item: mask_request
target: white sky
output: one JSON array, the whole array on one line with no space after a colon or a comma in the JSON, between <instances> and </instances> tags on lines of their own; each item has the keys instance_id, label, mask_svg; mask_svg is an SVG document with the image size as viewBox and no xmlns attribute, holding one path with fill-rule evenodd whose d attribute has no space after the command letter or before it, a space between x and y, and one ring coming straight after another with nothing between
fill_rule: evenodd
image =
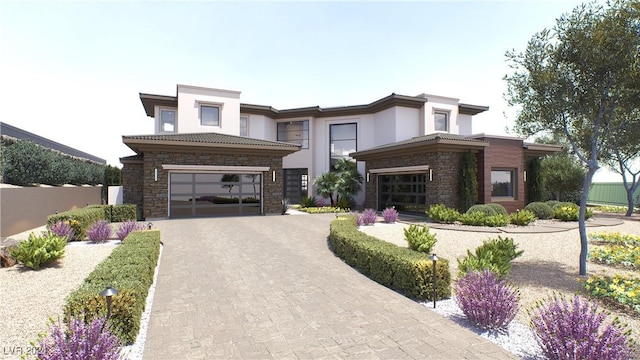
<instances>
[{"instance_id":1,"label":"white sky","mask_svg":"<svg viewBox=\"0 0 640 360\"><path fill-rule=\"evenodd\" d=\"M241 102L284 108L367 104L393 93L408 95L427 93L460 98L463 103L489 106L490 110L475 117L473 132L502 135L513 120L513 113L502 99L506 84L503 78L509 71L504 54L509 49L523 50L534 33L554 26L556 18L574 8L582 1L408 1L402 2L354 1L224 2L214 1L154 2L150 1L76 2L24 2L0 0L0 97L2 105L1 121L105 159L112 165L121 166L118 158L134 154L122 141L122 135L153 134L153 121L145 115L138 92L175 95L177 83L242 91ZM615 182L618 178L608 179L597 174L595 180Z\"/></svg>"}]
</instances>

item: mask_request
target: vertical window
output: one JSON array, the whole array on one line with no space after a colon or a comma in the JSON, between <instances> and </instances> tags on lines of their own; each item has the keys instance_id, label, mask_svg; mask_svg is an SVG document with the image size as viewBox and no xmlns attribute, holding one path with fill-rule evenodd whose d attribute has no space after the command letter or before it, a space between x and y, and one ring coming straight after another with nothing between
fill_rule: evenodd
<instances>
[{"instance_id":1,"label":"vertical window","mask_svg":"<svg viewBox=\"0 0 640 360\"><path fill-rule=\"evenodd\" d=\"M300 145L304 149L309 149L309 123L308 119L303 121L283 122L277 123L277 140L279 141L291 143Z\"/></svg>"},{"instance_id":2,"label":"vertical window","mask_svg":"<svg viewBox=\"0 0 640 360\"><path fill-rule=\"evenodd\" d=\"M330 125L330 169L333 170L336 163L340 158L352 159L348 154L357 150L357 124L353 123L349 123L347 124L336 124Z\"/></svg>"},{"instance_id":3,"label":"vertical window","mask_svg":"<svg viewBox=\"0 0 640 360\"><path fill-rule=\"evenodd\" d=\"M515 170L491 170L491 197L509 197L514 198Z\"/></svg>"},{"instance_id":4,"label":"vertical window","mask_svg":"<svg viewBox=\"0 0 640 360\"><path fill-rule=\"evenodd\" d=\"M308 191L308 174L302 174L301 177L301 190L304 192Z\"/></svg>"},{"instance_id":5,"label":"vertical window","mask_svg":"<svg viewBox=\"0 0 640 360\"><path fill-rule=\"evenodd\" d=\"M220 126L220 108L216 106L208 106L202 105L200 108L201 125L212 126Z\"/></svg>"},{"instance_id":6,"label":"vertical window","mask_svg":"<svg viewBox=\"0 0 640 360\"><path fill-rule=\"evenodd\" d=\"M160 117L161 125L160 127L162 132L174 132L175 130L175 111L171 110L161 110L160 113Z\"/></svg>"},{"instance_id":7,"label":"vertical window","mask_svg":"<svg viewBox=\"0 0 640 360\"><path fill-rule=\"evenodd\" d=\"M448 132L449 130L449 121L448 116L449 114L445 112L437 112L434 114L435 120L434 126L435 130L435 131Z\"/></svg>"},{"instance_id":8,"label":"vertical window","mask_svg":"<svg viewBox=\"0 0 640 360\"><path fill-rule=\"evenodd\" d=\"M240 116L240 133L239 131L240 136L244 136L245 137L249 136L249 121L248 116Z\"/></svg>"}]
</instances>

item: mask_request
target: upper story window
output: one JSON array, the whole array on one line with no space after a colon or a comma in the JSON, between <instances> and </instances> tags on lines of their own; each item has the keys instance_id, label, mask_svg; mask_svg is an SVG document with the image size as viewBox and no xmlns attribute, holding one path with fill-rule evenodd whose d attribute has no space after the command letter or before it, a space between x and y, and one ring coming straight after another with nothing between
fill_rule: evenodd
<instances>
[{"instance_id":1,"label":"upper story window","mask_svg":"<svg viewBox=\"0 0 640 360\"><path fill-rule=\"evenodd\" d=\"M249 136L249 117L244 115L241 115L239 119L240 121L240 130L239 135L242 136L246 137Z\"/></svg>"},{"instance_id":2,"label":"upper story window","mask_svg":"<svg viewBox=\"0 0 640 360\"><path fill-rule=\"evenodd\" d=\"M435 131L448 132L449 132L449 114L446 112L435 112L434 115L434 127Z\"/></svg>"},{"instance_id":3,"label":"upper story window","mask_svg":"<svg viewBox=\"0 0 640 360\"><path fill-rule=\"evenodd\" d=\"M304 150L309 148L309 120L302 120L304 121L281 122L277 124L277 140L279 141L297 144L300 145Z\"/></svg>"},{"instance_id":4,"label":"upper story window","mask_svg":"<svg viewBox=\"0 0 640 360\"><path fill-rule=\"evenodd\" d=\"M161 121L160 127L161 131L166 132L175 132L175 116L176 114L174 110L160 110L160 123Z\"/></svg>"},{"instance_id":5,"label":"upper story window","mask_svg":"<svg viewBox=\"0 0 640 360\"><path fill-rule=\"evenodd\" d=\"M357 150L357 123L348 123L346 124L334 124L330 125L330 169L334 169L336 162L341 158L345 158L352 159L348 154Z\"/></svg>"},{"instance_id":6,"label":"upper story window","mask_svg":"<svg viewBox=\"0 0 640 360\"><path fill-rule=\"evenodd\" d=\"M200 113L201 125L210 126L220 126L220 107L216 106L206 105L200 105Z\"/></svg>"},{"instance_id":7,"label":"upper story window","mask_svg":"<svg viewBox=\"0 0 640 360\"><path fill-rule=\"evenodd\" d=\"M515 198L515 185L515 170L491 170L491 196L501 198Z\"/></svg>"}]
</instances>

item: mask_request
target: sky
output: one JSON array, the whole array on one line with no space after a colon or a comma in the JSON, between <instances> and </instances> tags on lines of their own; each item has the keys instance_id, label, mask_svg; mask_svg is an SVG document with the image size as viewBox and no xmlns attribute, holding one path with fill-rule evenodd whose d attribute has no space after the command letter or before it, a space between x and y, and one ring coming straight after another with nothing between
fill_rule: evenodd
<instances>
[{"instance_id":1,"label":"sky","mask_svg":"<svg viewBox=\"0 0 640 360\"><path fill-rule=\"evenodd\" d=\"M515 110L508 107L503 97L506 87L504 76L511 73L505 55L508 50L523 51L534 33L554 26L556 19L583 2L570 0L526 1L239 1L233 2L211 1L0 1L0 97L2 106L1 121L107 160L110 165L121 167L119 158L135 154L122 141L122 135L153 134L153 119L146 116L139 98L139 92L175 96L177 83L241 91L241 102L272 106L278 109L313 106L324 107L367 104L391 94L416 95L423 93L459 98L462 103L489 106L488 111L474 117L473 133L516 136L507 131L515 116Z\"/></svg>"}]
</instances>

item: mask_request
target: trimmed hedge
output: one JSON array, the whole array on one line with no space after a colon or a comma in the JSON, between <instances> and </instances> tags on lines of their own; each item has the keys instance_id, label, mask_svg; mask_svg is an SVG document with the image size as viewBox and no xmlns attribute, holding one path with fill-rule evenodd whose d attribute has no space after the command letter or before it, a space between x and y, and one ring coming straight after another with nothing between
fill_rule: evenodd
<instances>
[{"instance_id":1,"label":"trimmed hedge","mask_svg":"<svg viewBox=\"0 0 640 360\"><path fill-rule=\"evenodd\" d=\"M99 208L86 208L71 210L48 216L47 225L50 226L60 221L69 221L73 220L77 221L77 226L71 225L74 232L74 238L71 240L83 240L87 237L86 231L93 223L99 220L105 220L105 214L103 209Z\"/></svg>"},{"instance_id":2,"label":"trimmed hedge","mask_svg":"<svg viewBox=\"0 0 640 360\"><path fill-rule=\"evenodd\" d=\"M369 278L410 298L417 300L433 300L433 292L432 275L433 263L427 254L400 247L390 243L365 234L357 230L355 216L343 216L331 222L329 240L332 250L337 256ZM436 299L451 298L451 279L448 260L441 258L437 263L436 270L437 276Z\"/></svg>"},{"instance_id":3,"label":"trimmed hedge","mask_svg":"<svg viewBox=\"0 0 640 360\"><path fill-rule=\"evenodd\" d=\"M160 232L157 230L133 231L112 253L89 274L82 285L68 296L64 308L65 319L69 319L77 315L84 315L85 322L97 316L105 316L107 311L106 300L98 294L109 285L118 290L118 294L113 297L111 317L109 321L115 334L126 344L132 344L135 340L140 328L141 316L144 310L149 288L152 284L160 249Z\"/></svg>"},{"instance_id":4,"label":"trimmed hedge","mask_svg":"<svg viewBox=\"0 0 640 360\"><path fill-rule=\"evenodd\" d=\"M96 205L89 205L88 208L99 208L103 210L105 218L104 219L110 222L123 222L131 220L137 220L137 210L135 204L104 205L94 204Z\"/></svg>"}]
</instances>

